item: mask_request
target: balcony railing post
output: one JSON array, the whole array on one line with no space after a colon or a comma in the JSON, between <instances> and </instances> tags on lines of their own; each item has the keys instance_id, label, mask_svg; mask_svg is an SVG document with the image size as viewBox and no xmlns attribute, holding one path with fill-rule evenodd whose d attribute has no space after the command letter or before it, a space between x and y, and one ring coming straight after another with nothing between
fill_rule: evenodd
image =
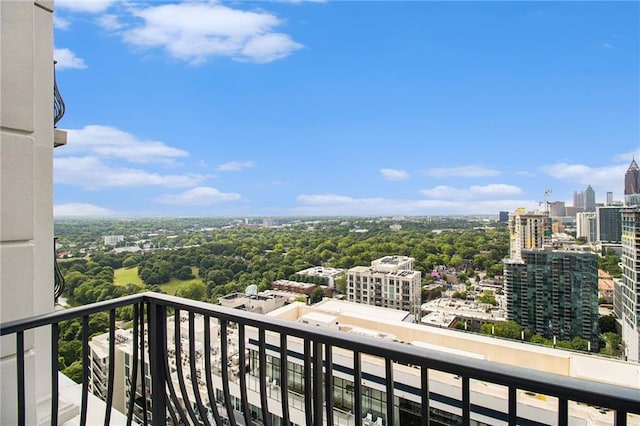
<instances>
[{"instance_id":1,"label":"balcony railing post","mask_svg":"<svg viewBox=\"0 0 640 426\"><path fill-rule=\"evenodd\" d=\"M167 379L164 366L164 354L166 351L166 307L149 301L148 328L148 338L150 366L152 405L152 424L157 425L166 425L166 412L167 408L166 389L165 383Z\"/></svg>"}]
</instances>

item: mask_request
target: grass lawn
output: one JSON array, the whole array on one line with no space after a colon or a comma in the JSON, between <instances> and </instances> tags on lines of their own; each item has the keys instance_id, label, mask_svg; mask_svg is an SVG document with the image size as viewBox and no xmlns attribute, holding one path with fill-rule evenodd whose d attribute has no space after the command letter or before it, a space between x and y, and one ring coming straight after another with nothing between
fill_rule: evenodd
<instances>
[{"instance_id":1,"label":"grass lawn","mask_svg":"<svg viewBox=\"0 0 640 426\"><path fill-rule=\"evenodd\" d=\"M130 268L119 268L114 270L115 279L114 280L114 285L125 286L129 283L135 284L140 287L144 287L144 284L138 275L138 267L134 267Z\"/></svg>"},{"instance_id":2,"label":"grass lawn","mask_svg":"<svg viewBox=\"0 0 640 426\"><path fill-rule=\"evenodd\" d=\"M138 270L137 266L132 268L120 268L115 270L115 285L119 285L123 286L129 283L144 287L144 284L138 275ZM202 282L202 280L198 278L187 280L180 280L173 278L167 283L158 285L164 293L171 295L175 295L176 290L181 286L193 282ZM198 273L198 268L192 267L193 273L196 277Z\"/></svg>"},{"instance_id":3,"label":"grass lawn","mask_svg":"<svg viewBox=\"0 0 640 426\"><path fill-rule=\"evenodd\" d=\"M175 295L176 290L183 285L194 282L202 282L202 279L196 278L189 280L180 280L172 278L169 283L161 284L159 286L162 290L164 292L169 295Z\"/></svg>"}]
</instances>

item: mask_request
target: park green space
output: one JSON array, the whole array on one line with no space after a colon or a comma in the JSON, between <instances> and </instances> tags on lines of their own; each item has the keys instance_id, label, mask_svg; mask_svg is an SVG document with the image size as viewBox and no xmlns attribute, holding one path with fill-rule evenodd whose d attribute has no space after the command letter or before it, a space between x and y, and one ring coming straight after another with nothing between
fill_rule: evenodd
<instances>
[{"instance_id":1,"label":"park green space","mask_svg":"<svg viewBox=\"0 0 640 426\"><path fill-rule=\"evenodd\" d=\"M138 267L124 268L125 267L114 270L115 277L114 282L115 285L124 286L130 283L143 288L144 284L138 275ZM187 284L195 282L202 282L202 280L198 278L187 280L181 280L173 278L167 283L157 285L165 293L171 295L175 295L176 290L180 287ZM192 268L194 276L197 276L198 272L198 268L194 267Z\"/></svg>"}]
</instances>

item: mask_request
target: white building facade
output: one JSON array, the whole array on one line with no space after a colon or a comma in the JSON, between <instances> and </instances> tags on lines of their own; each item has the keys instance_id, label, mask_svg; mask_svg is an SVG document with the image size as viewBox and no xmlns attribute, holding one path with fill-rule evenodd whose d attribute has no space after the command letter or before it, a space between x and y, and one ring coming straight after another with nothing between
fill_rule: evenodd
<instances>
[{"instance_id":1,"label":"white building facade","mask_svg":"<svg viewBox=\"0 0 640 426\"><path fill-rule=\"evenodd\" d=\"M422 281L421 272L413 270L414 258L403 256L386 256L371 262L371 266L357 266L347 270L347 299L353 302L407 311L414 317L416 321L420 321L421 315L421 291Z\"/></svg>"},{"instance_id":2,"label":"white building facade","mask_svg":"<svg viewBox=\"0 0 640 426\"><path fill-rule=\"evenodd\" d=\"M519 209L509 213L510 249L510 254L509 258L513 260L522 260L521 251L536 248L541 248L545 245L551 243L551 222L548 213L540 212L528 212L524 209Z\"/></svg>"},{"instance_id":3,"label":"white building facade","mask_svg":"<svg viewBox=\"0 0 640 426\"><path fill-rule=\"evenodd\" d=\"M66 133L54 130L53 0L34 0L30 1L0 1L0 207L0 323L51 312L54 308L53 159L54 139L59 135L64 139ZM25 379L26 425L48 423L50 415L48 408L51 393L50 374L50 335L45 329L25 334L24 354L26 375ZM15 336L7 336L0 343L0 425L17 424L15 376L16 356ZM61 402L61 412L66 406Z\"/></svg>"}]
</instances>

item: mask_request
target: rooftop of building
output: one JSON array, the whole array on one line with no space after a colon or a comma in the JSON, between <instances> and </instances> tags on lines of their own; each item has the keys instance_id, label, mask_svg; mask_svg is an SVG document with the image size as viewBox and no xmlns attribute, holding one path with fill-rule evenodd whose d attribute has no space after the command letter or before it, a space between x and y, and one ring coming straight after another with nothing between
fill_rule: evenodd
<instances>
[{"instance_id":1,"label":"rooftop of building","mask_svg":"<svg viewBox=\"0 0 640 426\"><path fill-rule=\"evenodd\" d=\"M342 331L357 328L373 330L384 335L392 335L396 340L409 344L435 345L446 351L455 351L490 361L568 376L632 387L640 387L640 364L632 363L596 355L563 350L521 342L491 337L444 328L431 327L405 322L400 317L400 311L350 302L334 300L326 300L312 306L296 303L287 305L268 314L272 316L297 322L302 316L315 312L335 317Z\"/></svg>"},{"instance_id":2,"label":"rooftop of building","mask_svg":"<svg viewBox=\"0 0 640 426\"><path fill-rule=\"evenodd\" d=\"M372 266L356 266L349 269L348 272L362 273L379 274L392 276L407 277L413 277L416 275L421 275L420 271L406 270L381 270L376 268Z\"/></svg>"},{"instance_id":3,"label":"rooftop of building","mask_svg":"<svg viewBox=\"0 0 640 426\"><path fill-rule=\"evenodd\" d=\"M614 281L611 275L605 271L600 269L598 271L598 289L601 291L614 291Z\"/></svg>"},{"instance_id":4,"label":"rooftop of building","mask_svg":"<svg viewBox=\"0 0 640 426\"><path fill-rule=\"evenodd\" d=\"M438 312L444 314L456 316L461 316L480 319L497 321L505 319L505 313L503 309L495 308L490 305L474 301L454 298L443 297L427 302L420 307L423 312L429 312L433 313ZM497 300L502 296L495 295ZM433 318L438 319L435 315ZM425 322L423 317L423 322Z\"/></svg>"},{"instance_id":5,"label":"rooftop of building","mask_svg":"<svg viewBox=\"0 0 640 426\"><path fill-rule=\"evenodd\" d=\"M328 277L341 274L345 270L340 268L332 268L320 266L313 266L315 267L308 268L297 272L297 274L306 275L310 275Z\"/></svg>"},{"instance_id":6,"label":"rooftop of building","mask_svg":"<svg viewBox=\"0 0 640 426\"><path fill-rule=\"evenodd\" d=\"M312 288L317 286L316 284L299 282L295 281L281 279L273 282L274 285L281 285L286 286L292 288L303 290Z\"/></svg>"}]
</instances>

